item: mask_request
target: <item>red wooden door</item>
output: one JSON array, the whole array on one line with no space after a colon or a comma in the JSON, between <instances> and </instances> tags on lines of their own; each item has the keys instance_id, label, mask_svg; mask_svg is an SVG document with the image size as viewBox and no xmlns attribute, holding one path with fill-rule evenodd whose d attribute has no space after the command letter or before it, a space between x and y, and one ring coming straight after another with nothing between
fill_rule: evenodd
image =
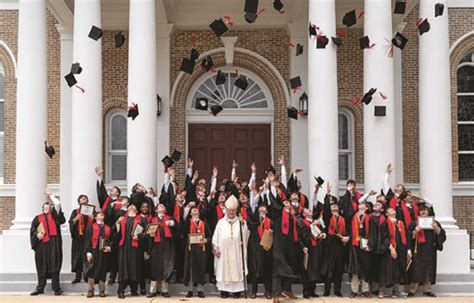
<instances>
[{"instance_id":1,"label":"red wooden door","mask_svg":"<svg viewBox=\"0 0 474 303\"><path fill-rule=\"evenodd\" d=\"M190 158L194 160L195 169L199 170L200 176L209 181L212 173L212 169L215 164L219 170L219 180L226 179L230 179L232 162L234 159L240 164L237 168L237 176L242 180L248 180L251 173L250 165L255 162L257 166L257 180L261 180L264 176L264 172L270 164L271 158L271 131L270 124L189 124L188 129L188 154Z\"/></svg>"}]
</instances>

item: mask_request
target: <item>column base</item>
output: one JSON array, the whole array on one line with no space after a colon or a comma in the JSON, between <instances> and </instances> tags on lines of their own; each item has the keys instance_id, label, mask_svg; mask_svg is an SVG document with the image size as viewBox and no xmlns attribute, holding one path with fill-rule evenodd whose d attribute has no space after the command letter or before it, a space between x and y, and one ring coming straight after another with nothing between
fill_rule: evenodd
<instances>
[{"instance_id":1,"label":"column base","mask_svg":"<svg viewBox=\"0 0 474 303\"><path fill-rule=\"evenodd\" d=\"M470 251L469 236L466 230L460 229L456 226L457 229L451 229L447 228L443 225L446 231L447 239L443 246L443 251L438 252L437 265L437 273L450 274L465 274L470 273Z\"/></svg>"}]
</instances>

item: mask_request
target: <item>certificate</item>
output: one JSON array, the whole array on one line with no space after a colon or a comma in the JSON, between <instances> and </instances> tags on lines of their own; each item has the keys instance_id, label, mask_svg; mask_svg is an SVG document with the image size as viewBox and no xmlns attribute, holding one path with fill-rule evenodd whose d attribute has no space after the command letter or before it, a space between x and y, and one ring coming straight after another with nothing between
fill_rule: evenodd
<instances>
[{"instance_id":1,"label":"certificate","mask_svg":"<svg viewBox=\"0 0 474 303\"><path fill-rule=\"evenodd\" d=\"M262 238L260 242L260 244L265 250L269 250L272 248L273 240L273 231L271 230L265 230L263 233Z\"/></svg>"},{"instance_id":2,"label":"certificate","mask_svg":"<svg viewBox=\"0 0 474 303\"><path fill-rule=\"evenodd\" d=\"M361 238L360 241L360 248L364 250L369 250L369 248L368 239L364 238Z\"/></svg>"},{"instance_id":3,"label":"certificate","mask_svg":"<svg viewBox=\"0 0 474 303\"><path fill-rule=\"evenodd\" d=\"M321 231L316 224L311 224L311 233L314 239L317 239L321 233Z\"/></svg>"},{"instance_id":4,"label":"certificate","mask_svg":"<svg viewBox=\"0 0 474 303\"><path fill-rule=\"evenodd\" d=\"M204 235L200 233L196 233L192 234L189 234L189 244L204 244L202 243L204 236Z\"/></svg>"},{"instance_id":5,"label":"certificate","mask_svg":"<svg viewBox=\"0 0 474 303\"><path fill-rule=\"evenodd\" d=\"M304 252L303 261L304 269L307 270L308 266L309 257L308 253Z\"/></svg>"},{"instance_id":6,"label":"certificate","mask_svg":"<svg viewBox=\"0 0 474 303\"><path fill-rule=\"evenodd\" d=\"M160 225L159 224L151 223L149 224L148 224L146 228L145 233L146 234L152 237L155 236L156 233Z\"/></svg>"},{"instance_id":7,"label":"certificate","mask_svg":"<svg viewBox=\"0 0 474 303\"><path fill-rule=\"evenodd\" d=\"M43 235L45 234L45 230L43 225L42 223L38 223L40 224L38 225L36 230L38 234L43 234Z\"/></svg>"},{"instance_id":8,"label":"certificate","mask_svg":"<svg viewBox=\"0 0 474 303\"><path fill-rule=\"evenodd\" d=\"M95 206L93 205L85 204L81 204L80 209L80 214L83 215L93 217L94 212L95 208Z\"/></svg>"},{"instance_id":9,"label":"certificate","mask_svg":"<svg viewBox=\"0 0 474 303\"><path fill-rule=\"evenodd\" d=\"M131 236L132 234L132 238L133 236L137 236L143 233L144 229L144 227L142 225L138 224L137 223L133 230Z\"/></svg>"},{"instance_id":10,"label":"certificate","mask_svg":"<svg viewBox=\"0 0 474 303\"><path fill-rule=\"evenodd\" d=\"M423 229L433 229L432 225L434 217L418 217L418 226L419 226Z\"/></svg>"},{"instance_id":11,"label":"certificate","mask_svg":"<svg viewBox=\"0 0 474 303\"><path fill-rule=\"evenodd\" d=\"M110 247L110 243L109 240L103 237L100 237L99 240L99 250L103 250L108 247Z\"/></svg>"}]
</instances>

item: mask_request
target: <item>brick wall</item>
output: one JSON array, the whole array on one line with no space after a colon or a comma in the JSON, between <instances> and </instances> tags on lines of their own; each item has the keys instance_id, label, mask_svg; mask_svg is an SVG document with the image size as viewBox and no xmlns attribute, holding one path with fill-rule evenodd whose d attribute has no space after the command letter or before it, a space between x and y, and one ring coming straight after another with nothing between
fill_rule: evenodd
<instances>
[{"instance_id":1,"label":"brick wall","mask_svg":"<svg viewBox=\"0 0 474 303\"><path fill-rule=\"evenodd\" d=\"M453 215L457 222L457 224L461 229L465 229L468 231L470 239L470 245L471 249L474 249L474 222L473 218L474 206L474 197L470 196L461 196L457 197L454 197L453 202Z\"/></svg>"}]
</instances>

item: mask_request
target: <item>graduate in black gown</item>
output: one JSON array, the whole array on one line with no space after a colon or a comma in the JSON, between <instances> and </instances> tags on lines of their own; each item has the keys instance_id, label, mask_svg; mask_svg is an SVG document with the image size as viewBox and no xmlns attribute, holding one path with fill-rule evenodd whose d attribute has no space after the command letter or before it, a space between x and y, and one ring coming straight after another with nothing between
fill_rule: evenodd
<instances>
[{"instance_id":1,"label":"graduate in black gown","mask_svg":"<svg viewBox=\"0 0 474 303\"><path fill-rule=\"evenodd\" d=\"M142 250L143 252L140 259L140 265L142 268L142 272L143 274L139 282L140 294L145 296L146 292L146 284L145 280L150 278L150 271L151 271L149 255L146 253L148 249L148 241L149 239L145 237L141 237L140 241L139 250ZM141 203L140 208L140 213L139 215L140 219L139 223L144 229L151 222L152 216L151 208L148 201L146 200Z\"/></svg>"},{"instance_id":2,"label":"graduate in black gown","mask_svg":"<svg viewBox=\"0 0 474 303\"><path fill-rule=\"evenodd\" d=\"M52 203L47 202L42 205L42 213L34 217L30 230L30 243L35 255L35 262L38 279L38 283L35 290L31 294L32 296L44 293L47 279L52 278L52 288L55 295L61 295L62 293L60 286L59 276L62 264L62 242L60 226L66 221L62 211L60 201L54 197L49 189L45 189L45 194L50 197Z\"/></svg>"},{"instance_id":3,"label":"graduate in black gown","mask_svg":"<svg viewBox=\"0 0 474 303\"><path fill-rule=\"evenodd\" d=\"M100 212L95 215L95 222L87 227L84 238L85 240L83 252L84 274L87 279L88 285L87 297L90 298L94 296L94 284L98 282L99 288L99 297L105 297L105 282L110 260L110 256L113 246L111 235L111 228L103 222L105 217L103 213Z\"/></svg>"},{"instance_id":4,"label":"graduate in black gown","mask_svg":"<svg viewBox=\"0 0 474 303\"><path fill-rule=\"evenodd\" d=\"M443 251L443 244L446 240L446 233L438 221L433 220L432 229L424 229L419 226L417 221L415 229L410 229L409 234L412 239L413 255L413 262L409 270L410 283L408 296L414 296L420 284L423 286L423 295L430 297L437 297L432 291L431 287L436 281L437 251ZM425 218L429 216L430 210L425 203L420 203L418 207L419 213L419 218Z\"/></svg>"},{"instance_id":5,"label":"graduate in black gown","mask_svg":"<svg viewBox=\"0 0 474 303\"><path fill-rule=\"evenodd\" d=\"M346 223L351 223L354 215L358 210L359 201L364 196L356 190L357 183L353 180L348 180L346 183L346 190L343 196L339 200L339 208L344 218ZM346 233L350 235L351 224L346 224Z\"/></svg>"},{"instance_id":6,"label":"graduate in black gown","mask_svg":"<svg viewBox=\"0 0 474 303\"><path fill-rule=\"evenodd\" d=\"M163 203L157 206L157 215L153 217L150 223L153 224L158 224L158 228L155 234L151 234L147 235L149 245L148 252L150 256L150 290L147 296L149 298L156 296L158 292L159 283L161 283L161 295L166 298L170 297L168 290L169 284L174 267L175 259L175 245L174 234L176 231L176 224L173 218L166 214L166 209Z\"/></svg>"},{"instance_id":7,"label":"graduate in black gown","mask_svg":"<svg viewBox=\"0 0 474 303\"><path fill-rule=\"evenodd\" d=\"M132 192L130 196L130 204L135 206L138 211L141 207L142 203L146 201L148 203L149 207L150 213L154 214L155 212L155 200L158 200L157 195L155 191L151 186L147 189L140 183L136 183L132 188Z\"/></svg>"},{"instance_id":8,"label":"graduate in black gown","mask_svg":"<svg viewBox=\"0 0 474 303\"><path fill-rule=\"evenodd\" d=\"M92 225L93 219L92 217L86 216L80 214L80 205L89 203L88 197L85 195L80 195L78 198L78 202L79 206L77 209L73 210L69 219L69 227L71 235L72 240L71 253L71 271L75 273L75 277L71 283L73 284L80 283L83 271L82 264L83 266L83 254L85 239L85 232L88 227Z\"/></svg>"}]
</instances>

